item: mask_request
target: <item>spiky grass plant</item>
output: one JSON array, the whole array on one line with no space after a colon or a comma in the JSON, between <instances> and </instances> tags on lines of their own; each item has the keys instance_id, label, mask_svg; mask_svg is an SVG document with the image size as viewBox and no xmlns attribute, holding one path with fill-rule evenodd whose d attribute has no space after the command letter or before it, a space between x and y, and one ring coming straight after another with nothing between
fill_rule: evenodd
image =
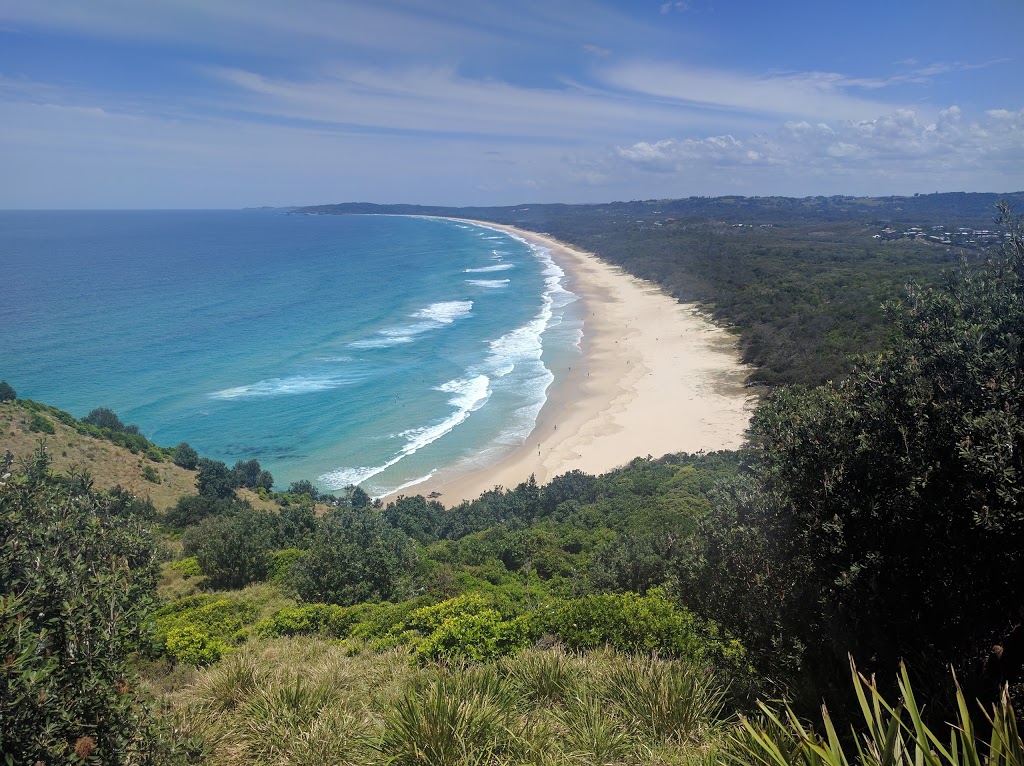
<instances>
[{"instance_id":1,"label":"spiky grass plant","mask_svg":"<svg viewBox=\"0 0 1024 766\"><path fill-rule=\"evenodd\" d=\"M721 725L726 690L707 669L691 663L649 657L645 659L631 658L614 662L605 679L607 696L636 731L653 740L678 742L698 742L704 739L710 729Z\"/></svg>"},{"instance_id":2,"label":"spiky grass plant","mask_svg":"<svg viewBox=\"0 0 1024 766\"><path fill-rule=\"evenodd\" d=\"M568 655L560 645L547 649L529 649L512 658L506 658L502 664L503 669L523 696L540 706L560 705L577 693L582 675L581 664L578 657Z\"/></svg>"},{"instance_id":3,"label":"spiky grass plant","mask_svg":"<svg viewBox=\"0 0 1024 766\"><path fill-rule=\"evenodd\" d=\"M233 710L242 704L264 683L268 676L265 666L252 650L245 649L230 655L214 666L203 670L193 685L193 700L214 713L220 713Z\"/></svg>"},{"instance_id":4,"label":"spiky grass plant","mask_svg":"<svg viewBox=\"0 0 1024 766\"><path fill-rule=\"evenodd\" d=\"M601 765L633 762L637 743L628 729L616 714L615 708L592 696L572 698L564 710L556 715L564 726L565 736L564 748L572 760Z\"/></svg>"},{"instance_id":5,"label":"spiky grass plant","mask_svg":"<svg viewBox=\"0 0 1024 766\"><path fill-rule=\"evenodd\" d=\"M330 690L311 684L298 676L284 683L269 685L256 691L250 698L244 712L245 727L239 732L242 743L255 762L290 762L296 750L308 736L309 731L323 710L332 703Z\"/></svg>"},{"instance_id":6,"label":"spiky grass plant","mask_svg":"<svg viewBox=\"0 0 1024 766\"><path fill-rule=\"evenodd\" d=\"M769 766L936 766L1024 766L1024 749L1009 694L1005 691L990 711L982 711L991 731L986 741L980 738L973 723L969 705L958 685L956 697L958 707L956 721L939 729L927 725L913 693L906 668L901 666L898 684L902 702L893 706L885 700L874 682L859 674L851 664L854 685L865 727L848 745L841 739L826 709L822 709L824 734L819 734L798 719L789 704L783 704L781 711L760 702L761 716L757 719L741 718L741 727L729 752L729 760L735 764Z\"/></svg>"},{"instance_id":7,"label":"spiky grass plant","mask_svg":"<svg viewBox=\"0 0 1024 766\"><path fill-rule=\"evenodd\" d=\"M256 641L197 674L194 684L174 694L175 708L188 712L189 720L210 748L208 763L226 766L260 763L301 766L415 764L470 766L565 766L640 763L661 766L707 766L708 743L660 735L670 727L637 724L643 705L625 700L637 696L642 677L657 662L604 650L584 654L536 649L498 663L457 666L413 664L407 651L363 651L353 655L347 647L319 639L299 638ZM657 689L672 685L659 681Z\"/></svg>"},{"instance_id":8,"label":"spiky grass plant","mask_svg":"<svg viewBox=\"0 0 1024 766\"><path fill-rule=\"evenodd\" d=\"M372 719L365 715L355 713L350 710L332 705L321 710L308 726L296 731L290 739L287 759L278 762L296 766L364 766L372 761L374 752L371 744L375 741Z\"/></svg>"},{"instance_id":9,"label":"spiky grass plant","mask_svg":"<svg viewBox=\"0 0 1024 766\"><path fill-rule=\"evenodd\" d=\"M503 697L480 692L491 687L491 680L481 676L474 678L463 672L441 674L422 688L411 688L388 709L383 712L383 731L377 747L388 763L398 766L470 766L490 763L511 747L512 737L508 724L512 710L502 706Z\"/></svg>"}]
</instances>

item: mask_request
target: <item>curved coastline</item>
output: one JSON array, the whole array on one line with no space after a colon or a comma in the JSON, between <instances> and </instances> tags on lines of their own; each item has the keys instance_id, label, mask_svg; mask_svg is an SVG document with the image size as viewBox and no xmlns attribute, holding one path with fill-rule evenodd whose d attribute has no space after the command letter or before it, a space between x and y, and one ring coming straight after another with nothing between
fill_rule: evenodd
<instances>
[{"instance_id":1,"label":"curved coastline","mask_svg":"<svg viewBox=\"0 0 1024 766\"><path fill-rule=\"evenodd\" d=\"M457 466L442 470L408 490L425 495L437 491L446 507L474 498L496 486L512 488L533 474L540 483L577 468L591 474L606 472L639 456L741 447L757 397L744 384L749 370L739 362L735 338L701 314L694 305L680 304L656 286L549 236L487 221L450 219L501 230L548 250L566 276L566 286L579 297L585 308L580 360L549 387L546 400L527 441L493 465L468 471Z\"/></svg>"}]
</instances>

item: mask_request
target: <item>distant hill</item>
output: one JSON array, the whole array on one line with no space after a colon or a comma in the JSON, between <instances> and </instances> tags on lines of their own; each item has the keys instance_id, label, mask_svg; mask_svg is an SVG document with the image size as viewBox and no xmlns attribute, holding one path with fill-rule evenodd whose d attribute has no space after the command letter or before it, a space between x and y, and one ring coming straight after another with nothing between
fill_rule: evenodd
<instances>
[{"instance_id":1,"label":"distant hill","mask_svg":"<svg viewBox=\"0 0 1024 766\"><path fill-rule=\"evenodd\" d=\"M721 197L699 197L590 204L528 204L496 207L455 207L400 204L342 203L293 208L294 213L330 214L353 214L364 213L458 216L516 225L535 230L543 230L555 223L566 225L566 219L613 218L651 219L668 216L717 220L728 223L740 222L785 224L844 221L859 221L898 224L929 224L952 223L953 218L961 225L984 226L993 223L996 202L1006 199L1017 211L1024 210L1024 190L1002 194L954 192L910 196L866 197L839 196L798 198L725 196Z\"/></svg>"},{"instance_id":2,"label":"distant hill","mask_svg":"<svg viewBox=\"0 0 1024 766\"><path fill-rule=\"evenodd\" d=\"M14 402L2 402L0 406L0 456L8 449L14 454L16 464L29 458L40 439L44 439L55 471L66 474L70 469L88 470L97 489L108 490L118 485L135 496L149 499L158 510L164 510L175 504L180 497L196 493L196 472L183 469L169 461L154 462L141 453L134 454L126 448L103 439L81 433L50 414L61 411L48 408L43 412L34 411ZM44 419L53 429L53 434L30 430L34 414ZM159 483L146 479L142 473L146 468L159 479Z\"/></svg>"}]
</instances>

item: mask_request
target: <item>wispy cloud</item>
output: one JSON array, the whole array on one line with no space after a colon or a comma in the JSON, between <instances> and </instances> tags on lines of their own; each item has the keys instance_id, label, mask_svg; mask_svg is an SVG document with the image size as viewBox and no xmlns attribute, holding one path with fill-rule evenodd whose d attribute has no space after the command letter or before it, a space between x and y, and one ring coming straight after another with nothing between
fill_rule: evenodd
<instances>
[{"instance_id":1,"label":"wispy cloud","mask_svg":"<svg viewBox=\"0 0 1024 766\"><path fill-rule=\"evenodd\" d=\"M636 6L604 0L510 0L502 3L420 0L215 0L35 0L0 4L0 42L13 41L6 56L0 47L0 164L9 183L0 186L0 205L50 204L281 204L350 199L461 202L586 199L742 191L757 193L830 189L886 192L899 179L950 187L1017 186L1024 175L1020 88L1001 52L1016 55L1011 45L950 46L925 33L911 47L887 26L890 46L876 56L798 46L807 17L781 7L759 16L770 28L744 28L745 15L725 4L653 0ZM797 42L793 57L775 38ZM84 51L97 52L87 67L78 66ZM828 7L818 15L848 14Z\"/></svg>"},{"instance_id":2,"label":"wispy cloud","mask_svg":"<svg viewBox=\"0 0 1024 766\"><path fill-rule=\"evenodd\" d=\"M238 109L265 116L322 122L366 129L518 137L557 143L576 143L597 138L612 139L656 126L675 127L691 123L693 119L677 106L646 103L626 93L580 87L568 82L557 88L526 87L500 81L465 78L450 68L386 69L338 67L315 78L301 80L269 77L250 71L225 68L210 69L210 75L236 87L224 103Z\"/></svg>"},{"instance_id":3,"label":"wispy cloud","mask_svg":"<svg viewBox=\"0 0 1024 766\"><path fill-rule=\"evenodd\" d=\"M591 55L603 58L608 57L612 53L611 49L598 46L590 43L583 44L583 50L587 53Z\"/></svg>"},{"instance_id":4,"label":"wispy cloud","mask_svg":"<svg viewBox=\"0 0 1024 766\"><path fill-rule=\"evenodd\" d=\"M935 62L926 66L918 66L918 62L911 60L902 63L914 67L906 71L898 72L882 77L866 78L835 76L837 85L845 87L856 87L868 89L877 89L906 84L926 84L939 75L985 69L993 66L1011 63L1008 58L999 58L979 63L953 62Z\"/></svg>"},{"instance_id":5,"label":"wispy cloud","mask_svg":"<svg viewBox=\"0 0 1024 766\"><path fill-rule=\"evenodd\" d=\"M608 85L632 93L656 97L667 101L698 107L757 112L757 113L835 119L858 119L890 109L892 105L849 94L850 80L842 75L824 72L805 72L765 75L687 66L676 63L635 61L602 69L599 76Z\"/></svg>"}]
</instances>

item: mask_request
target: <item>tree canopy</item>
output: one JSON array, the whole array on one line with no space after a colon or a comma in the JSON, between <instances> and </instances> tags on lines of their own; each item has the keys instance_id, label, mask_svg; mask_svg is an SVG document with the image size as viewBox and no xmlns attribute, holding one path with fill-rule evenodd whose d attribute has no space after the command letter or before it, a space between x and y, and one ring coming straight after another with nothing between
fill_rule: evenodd
<instances>
[{"instance_id":1,"label":"tree canopy","mask_svg":"<svg viewBox=\"0 0 1024 766\"><path fill-rule=\"evenodd\" d=\"M772 661L804 665L820 684L829 684L851 653L865 668L893 677L900 658L913 659L918 672L940 671L951 663L979 693L1005 679L1000 668L1020 661L999 650L1024 617L1024 361L1024 246L1018 222L1001 254L981 266L962 266L935 289L911 289L903 300L886 307L898 336L889 352L862 361L843 384L780 391L755 414L752 429L759 457L752 479L729 484L705 521L681 580L685 598L734 628Z\"/></svg>"}]
</instances>

